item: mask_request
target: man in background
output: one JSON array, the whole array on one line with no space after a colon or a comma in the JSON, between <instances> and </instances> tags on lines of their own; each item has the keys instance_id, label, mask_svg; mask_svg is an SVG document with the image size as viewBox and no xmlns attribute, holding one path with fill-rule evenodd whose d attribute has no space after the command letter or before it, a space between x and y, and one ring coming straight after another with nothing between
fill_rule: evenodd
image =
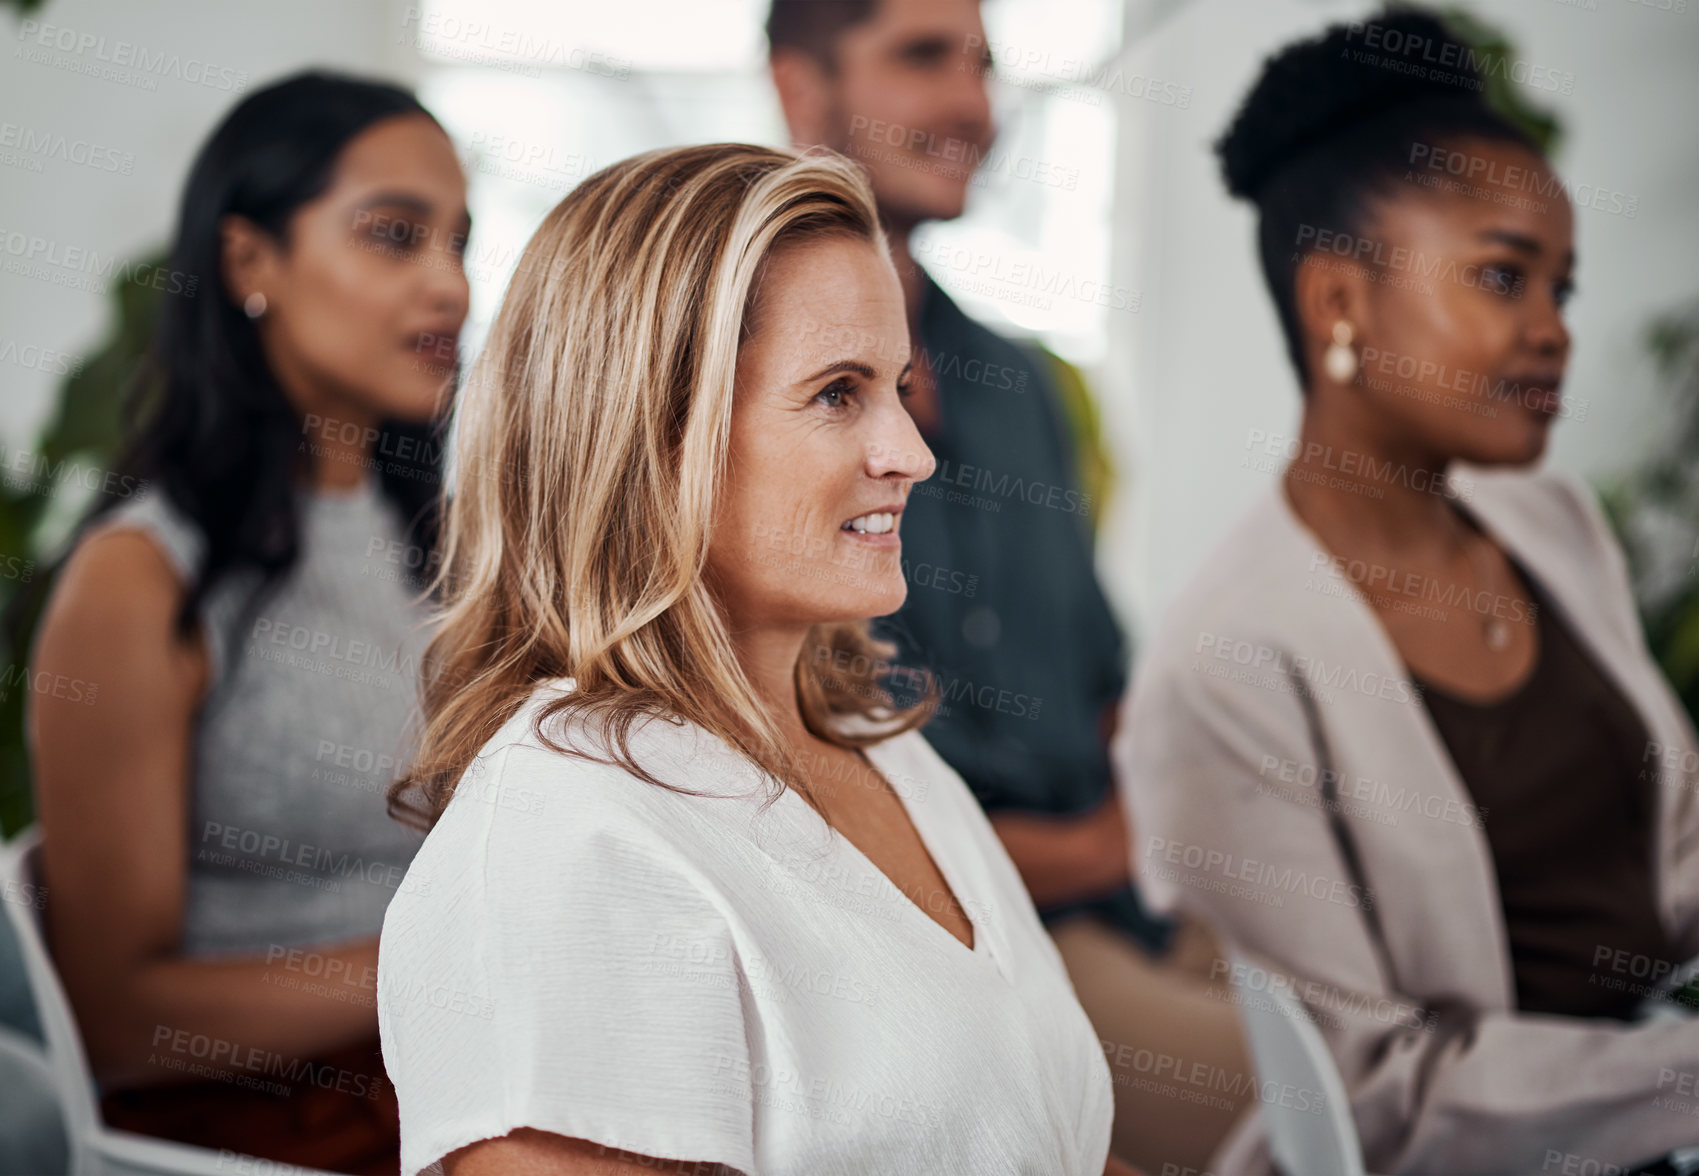
<instances>
[{"instance_id":1,"label":"man in background","mask_svg":"<svg viewBox=\"0 0 1699 1176\"><path fill-rule=\"evenodd\" d=\"M1126 643L1097 581L1092 560L1092 496L1081 490L1075 444L1049 363L966 316L913 259L909 239L921 222L961 216L976 167L990 150L995 129L986 81L992 64L977 0L773 0L768 23L772 74L794 144L828 146L861 163L870 177L906 300L915 369L908 407L939 464L934 478L913 488L901 522L908 602L878 630L899 645L899 663L932 670L943 702L922 733L972 788L1024 880L1104 1044L1116 1083L1115 1154L1153 1173L1202 1168L1242 1108L1218 1097L1210 1107L1149 1078L1136 1059L1169 1054L1173 1066L1214 1065L1236 1091L1254 1085L1230 995L1208 985L1217 947L1203 928L1160 921L1145 911L1132 881L1129 831L1113 785L1107 742L1128 677Z\"/></svg>"}]
</instances>

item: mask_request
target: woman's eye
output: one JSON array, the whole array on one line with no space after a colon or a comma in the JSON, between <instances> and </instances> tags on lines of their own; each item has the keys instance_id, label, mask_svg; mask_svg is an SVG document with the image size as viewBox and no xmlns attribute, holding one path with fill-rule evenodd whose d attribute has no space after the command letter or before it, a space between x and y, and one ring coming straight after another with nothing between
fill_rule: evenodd
<instances>
[{"instance_id":1,"label":"woman's eye","mask_svg":"<svg viewBox=\"0 0 1699 1176\"><path fill-rule=\"evenodd\" d=\"M407 251L416 237L413 226L396 223L393 223L371 230L369 234L370 238L391 250L400 251Z\"/></svg>"},{"instance_id":2,"label":"woman's eye","mask_svg":"<svg viewBox=\"0 0 1699 1176\"><path fill-rule=\"evenodd\" d=\"M1568 281L1561 281L1554 286L1554 299L1558 307L1564 308L1576 293L1575 283Z\"/></svg>"},{"instance_id":3,"label":"woman's eye","mask_svg":"<svg viewBox=\"0 0 1699 1176\"><path fill-rule=\"evenodd\" d=\"M915 386L913 378L898 385L896 390L900 398L908 398L914 390Z\"/></svg>"},{"instance_id":4,"label":"woman's eye","mask_svg":"<svg viewBox=\"0 0 1699 1176\"><path fill-rule=\"evenodd\" d=\"M1520 270L1514 266L1492 265L1483 267L1480 272L1480 281L1482 288L1502 296L1519 297L1523 291L1524 280Z\"/></svg>"},{"instance_id":5,"label":"woman's eye","mask_svg":"<svg viewBox=\"0 0 1699 1176\"><path fill-rule=\"evenodd\" d=\"M848 382L839 380L835 382L817 394L816 399L823 400L830 408L838 408L844 406L848 397L853 394L854 389Z\"/></svg>"}]
</instances>

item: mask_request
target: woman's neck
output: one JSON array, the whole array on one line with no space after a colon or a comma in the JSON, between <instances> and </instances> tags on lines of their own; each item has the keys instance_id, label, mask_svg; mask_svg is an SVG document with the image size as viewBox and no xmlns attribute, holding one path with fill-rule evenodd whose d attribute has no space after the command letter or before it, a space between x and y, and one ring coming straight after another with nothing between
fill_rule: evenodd
<instances>
[{"instance_id":1,"label":"woman's neck","mask_svg":"<svg viewBox=\"0 0 1699 1176\"><path fill-rule=\"evenodd\" d=\"M308 492L346 496L357 491L366 484L378 433L378 420L369 413L339 410L334 413L309 411L301 414L302 451L305 458L303 483Z\"/></svg>"},{"instance_id":2,"label":"woman's neck","mask_svg":"<svg viewBox=\"0 0 1699 1176\"><path fill-rule=\"evenodd\" d=\"M763 626L734 631L733 640L738 659L770 719L784 737L798 748L809 738L797 698L795 674L807 630L791 627Z\"/></svg>"},{"instance_id":3,"label":"woman's neck","mask_svg":"<svg viewBox=\"0 0 1699 1176\"><path fill-rule=\"evenodd\" d=\"M1455 554L1469 528L1465 519L1452 507L1446 474L1451 460L1393 440L1336 413L1315 411L1314 404L1305 411L1296 453L1285 471L1282 488L1295 514L1336 554L1397 557L1412 561L1447 560Z\"/></svg>"}]
</instances>

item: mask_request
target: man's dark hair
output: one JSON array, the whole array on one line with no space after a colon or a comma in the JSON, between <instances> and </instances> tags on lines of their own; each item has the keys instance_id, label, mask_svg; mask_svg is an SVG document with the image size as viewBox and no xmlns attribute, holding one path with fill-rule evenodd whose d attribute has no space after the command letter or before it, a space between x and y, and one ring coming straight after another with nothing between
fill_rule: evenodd
<instances>
[{"instance_id":1,"label":"man's dark hair","mask_svg":"<svg viewBox=\"0 0 1699 1176\"><path fill-rule=\"evenodd\" d=\"M829 71L835 66L836 40L847 30L874 17L879 0L772 0L766 26L770 53L783 49L795 49L811 55Z\"/></svg>"}]
</instances>

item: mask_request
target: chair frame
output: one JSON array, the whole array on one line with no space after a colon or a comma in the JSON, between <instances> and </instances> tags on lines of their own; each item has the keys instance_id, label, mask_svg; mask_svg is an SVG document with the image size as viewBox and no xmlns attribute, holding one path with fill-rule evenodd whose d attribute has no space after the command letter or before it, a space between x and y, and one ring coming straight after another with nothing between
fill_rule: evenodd
<instances>
[{"instance_id":1,"label":"chair frame","mask_svg":"<svg viewBox=\"0 0 1699 1176\"><path fill-rule=\"evenodd\" d=\"M0 882L5 889L3 905L18 942L45 1039L45 1055L67 1137L72 1176L229 1176L240 1171L287 1171L293 1176L331 1176L335 1174L229 1151L217 1151L110 1128L101 1119L96 1090L77 1023L47 946L45 929L46 887L40 882L40 829L34 825L0 848Z\"/></svg>"},{"instance_id":2,"label":"chair frame","mask_svg":"<svg viewBox=\"0 0 1699 1176\"><path fill-rule=\"evenodd\" d=\"M1262 1100L1261 1107L1271 1154L1278 1167L1291 1176L1367 1176L1344 1082L1319 1030L1290 988L1271 984L1266 990L1252 990L1243 980L1257 971L1275 978L1283 973L1257 963L1234 947L1230 960L1239 1010L1259 1080L1283 1082L1320 1093L1322 1122L1316 1123L1315 1112L1284 1107Z\"/></svg>"}]
</instances>

